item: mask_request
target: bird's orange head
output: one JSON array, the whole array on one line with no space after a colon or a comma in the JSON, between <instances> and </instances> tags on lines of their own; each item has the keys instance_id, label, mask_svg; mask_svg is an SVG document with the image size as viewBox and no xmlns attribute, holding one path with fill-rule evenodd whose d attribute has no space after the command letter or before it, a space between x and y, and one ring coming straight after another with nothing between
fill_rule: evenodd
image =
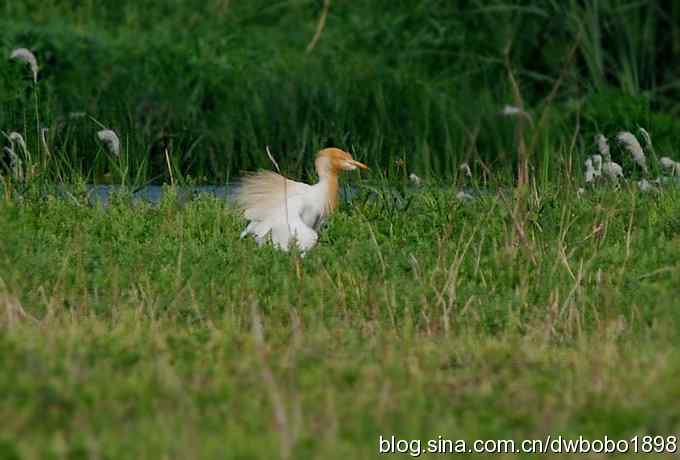
<instances>
[{"instance_id":1,"label":"bird's orange head","mask_svg":"<svg viewBox=\"0 0 680 460\"><path fill-rule=\"evenodd\" d=\"M318 152L315 163L319 176L336 175L343 170L354 170L358 168L365 169L369 169L366 165L358 161L354 160L350 154L338 148L325 148Z\"/></svg>"}]
</instances>

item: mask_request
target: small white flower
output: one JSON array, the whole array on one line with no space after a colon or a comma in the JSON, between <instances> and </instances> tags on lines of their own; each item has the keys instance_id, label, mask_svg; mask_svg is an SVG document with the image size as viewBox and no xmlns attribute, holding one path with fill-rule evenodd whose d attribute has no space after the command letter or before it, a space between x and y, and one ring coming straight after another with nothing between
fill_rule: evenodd
<instances>
[{"instance_id":1,"label":"small white flower","mask_svg":"<svg viewBox=\"0 0 680 460\"><path fill-rule=\"evenodd\" d=\"M619 177L623 177L623 172L622 167L618 164L614 162L610 161L606 161L603 165L602 172L608 177L615 180Z\"/></svg>"},{"instance_id":2,"label":"small white flower","mask_svg":"<svg viewBox=\"0 0 680 460\"><path fill-rule=\"evenodd\" d=\"M459 166L459 170L463 172L465 176L470 177L472 177L471 169L466 161Z\"/></svg>"},{"instance_id":3,"label":"small white flower","mask_svg":"<svg viewBox=\"0 0 680 460\"><path fill-rule=\"evenodd\" d=\"M617 140L624 146L633 157L634 161L646 172L647 171L646 160L644 153L640 144L633 134L629 132L620 132L617 136Z\"/></svg>"},{"instance_id":4,"label":"small white flower","mask_svg":"<svg viewBox=\"0 0 680 460\"><path fill-rule=\"evenodd\" d=\"M118 137L114 131L109 129L99 130L97 134L98 139L104 143L111 154L118 156L120 152L120 142Z\"/></svg>"},{"instance_id":5,"label":"small white flower","mask_svg":"<svg viewBox=\"0 0 680 460\"><path fill-rule=\"evenodd\" d=\"M29 50L25 48L18 48L13 50L10 56L10 59L16 59L25 63L29 64L31 70L33 75L34 83L37 83L38 67L37 59L33 53Z\"/></svg>"},{"instance_id":6,"label":"small white flower","mask_svg":"<svg viewBox=\"0 0 680 460\"><path fill-rule=\"evenodd\" d=\"M414 173L411 173L409 176L409 180L414 184L417 186L420 186L422 182L421 178Z\"/></svg>"},{"instance_id":7,"label":"small white flower","mask_svg":"<svg viewBox=\"0 0 680 460\"><path fill-rule=\"evenodd\" d=\"M580 186L577 190L577 197L581 197L584 193L585 195L585 189L581 187Z\"/></svg>"},{"instance_id":8,"label":"small white flower","mask_svg":"<svg viewBox=\"0 0 680 460\"><path fill-rule=\"evenodd\" d=\"M595 142L602 157L606 159L610 158L610 148L606 137L602 134L597 134L595 137Z\"/></svg>"}]
</instances>

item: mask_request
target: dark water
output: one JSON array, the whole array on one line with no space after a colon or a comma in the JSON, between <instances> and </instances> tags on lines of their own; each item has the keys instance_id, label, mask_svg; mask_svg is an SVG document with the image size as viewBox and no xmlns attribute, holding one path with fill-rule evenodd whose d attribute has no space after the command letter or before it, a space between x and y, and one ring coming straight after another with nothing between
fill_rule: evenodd
<instances>
[{"instance_id":1,"label":"dark water","mask_svg":"<svg viewBox=\"0 0 680 460\"><path fill-rule=\"evenodd\" d=\"M157 185L150 185L139 188L134 188L117 185L87 185L86 189L87 201L92 205L100 204L106 207L116 195L123 196L131 196L133 202L142 202L154 205L160 204L165 193L176 193L178 202L185 203L201 196L210 196L230 202L238 186L232 185L176 186L171 188ZM382 201L386 200L398 206L405 205L421 189L417 187L410 187L405 190L385 186L375 187L367 187L363 190L351 185L342 185L339 190L341 201L349 203L356 199L371 201L378 200ZM473 200L483 195L491 194L491 192L474 189L464 189L459 192L457 199L466 201ZM66 199L82 200L81 192L77 194L67 187L61 186L56 189L56 195Z\"/></svg>"},{"instance_id":2,"label":"dark water","mask_svg":"<svg viewBox=\"0 0 680 460\"><path fill-rule=\"evenodd\" d=\"M108 206L115 197L129 198L134 203L145 203L153 205L158 205L168 193L176 194L176 201L182 204L203 196L210 196L230 203L238 186L234 185L171 186L149 185L141 187L132 187L117 185L103 185L89 184L82 188L65 185L56 185L52 187L48 187L45 194L80 203L86 201L91 205L97 205ZM351 185L342 185L339 190L341 202L349 203L357 200L371 202L377 201L391 206L406 207L414 196L429 188L411 185L405 188L393 187L382 184L374 186L366 185L359 187ZM463 201L469 201L477 199L482 196L496 194L491 190L465 188L458 191L455 199ZM23 194L15 189L16 196L20 198ZM0 199L4 198L0 193Z\"/></svg>"},{"instance_id":3,"label":"dark water","mask_svg":"<svg viewBox=\"0 0 680 460\"><path fill-rule=\"evenodd\" d=\"M177 194L178 201L183 202L189 201L203 195L209 195L220 199L229 200L234 187L220 186L178 186L171 189L166 187L155 185L150 185L135 189L117 185L88 185L87 192L88 201L92 204L100 204L107 205L110 201L112 197L118 194L125 194L130 193L133 201L142 202L146 202L152 204L159 204L163 198L164 194L171 190Z\"/></svg>"},{"instance_id":4,"label":"dark water","mask_svg":"<svg viewBox=\"0 0 680 460\"><path fill-rule=\"evenodd\" d=\"M133 202L144 203L155 205L159 204L167 193L176 193L178 202L184 203L202 196L210 196L230 202L237 187L228 185L176 186L171 188L157 185L150 185L139 188L134 188L117 185L86 185L87 201L92 205L100 204L106 207L115 196L131 196ZM342 201L350 202L358 193L358 189L348 186L344 186L339 189ZM61 186L55 190L55 194L63 198L79 199L75 192L67 187Z\"/></svg>"}]
</instances>

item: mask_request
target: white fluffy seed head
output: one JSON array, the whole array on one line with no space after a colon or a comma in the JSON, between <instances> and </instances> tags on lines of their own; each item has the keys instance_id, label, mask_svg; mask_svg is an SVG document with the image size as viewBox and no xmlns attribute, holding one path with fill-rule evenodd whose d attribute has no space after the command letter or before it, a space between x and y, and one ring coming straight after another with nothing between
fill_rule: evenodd
<instances>
[{"instance_id":1,"label":"white fluffy seed head","mask_svg":"<svg viewBox=\"0 0 680 460\"><path fill-rule=\"evenodd\" d=\"M587 183L591 183L594 181L595 173L593 166L593 163L591 157L588 157L585 162L585 182Z\"/></svg>"},{"instance_id":2,"label":"white fluffy seed head","mask_svg":"<svg viewBox=\"0 0 680 460\"><path fill-rule=\"evenodd\" d=\"M635 162L646 171L646 159L644 153L640 144L637 139L632 133L628 132L621 132L617 135L617 139L632 156Z\"/></svg>"},{"instance_id":3,"label":"white fluffy seed head","mask_svg":"<svg viewBox=\"0 0 680 460\"><path fill-rule=\"evenodd\" d=\"M520 108L515 106L509 105L505 105L500 113L504 116L513 117L524 117L531 121L531 114Z\"/></svg>"},{"instance_id":4,"label":"white fluffy seed head","mask_svg":"<svg viewBox=\"0 0 680 460\"><path fill-rule=\"evenodd\" d=\"M466 161L459 166L459 170L464 173L464 175L468 177L472 177L471 169Z\"/></svg>"},{"instance_id":5,"label":"white fluffy seed head","mask_svg":"<svg viewBox=\"0 0 680 460\"><path fill-rule=\"evenodd\" d=\"M10 161L10 169L15 180L23 180L23 169L21 160L15 152L12 147L4 147L5 152L8 154Z\"/></svg>"},{"instance_id":6,"label":"white fluffy seed head","mask_svg":"<svg viewBox=\"0 0 680 460\"><path fill-rule=\"evenodd\" d=\"M639 181L638 180L637 184L639 188L642 192L646 192L656 190L655 186L651 183L645 179L643 179Z\"/></svg>"},{"instance_id":7,"label":"white fluffy seed head","mask_svg":"<svg viewBox=\"0 0 680 460\"><path fill-rule=\"evenodd\" d=\"M620 165L612 161L608 161L603 164L603 173L611 179L616 179L619 177L623 177L623 171Z\"/></svg>"},{"instance_id":8,"label":"white fluffy seed head","mask_svg":"<svg viewBox=\"0 0 680 460\"><path fill-rule=\"evenodd\" d=\"M588 183L592 183L594 180L594 174L592 169L587 169L585 173L585 182Z\"/></svg>"},{"instance_id":9,"label":"white fluffy seed head","mask_svg":"<svg viewBox=\"0 0 680 460\"><path fill-rule=\"evenodd\" d=\"M10 55L10 59L15 59L25 63L29 64L31 70L33 75L34 83L37 83L38 67L37 59L33 53L29 50L25 48L17 48L12 51Z\"/></svg>"},{"instance_id":10,"label":"white fluffy seed head","mask_svg":"<svg viewBox=\"0 0 680 460\"><path fill-rule=\"evenodd\" d=\"M412 173L409 175L409 179L414 185L419 186L420 186L422 182L421 178L414 173Z\"/></svg>"},{"instance_id":11,"label":"white fluffy seed head","mask_svg":"<svg viewBox=\"0 0 680 460\"><path fill-rule=\"evenodd\" d=\"M664 169L669 170L670 173L674 175L680 175L680 162L677 162L668 157L662 157L660 160L660 164Z\"/></svg>"},{"instance_id":12,"label":"white fluffy seed head","mask_svg":"<svg viewBox=\"0 0 680 460\"><path fill-rule=\"evenodd\" d=\"M650 134L644 128L640 127L639 131L641 135L645 141L646 145L648 148L652 148L652 143Z\"/></svg>"},{"instance_id":13,"label":"white fluffy seed head","mask_svg":"<svg viewBox=\"0 0 680 460\"><path fill-rule=\"evenodd\" d=\"M120 152L120 142L118 137L114 131L109 129L99 130L97 134L98 139L104 143L111 154L118 156Z\"/></svg>"},{"instance_id":14,"label":"white fluffy seed head","mask_svg":"<svg viewBox=\"0 0 680 460\"><path fill-rule=\"evenodd\" d=\"M471 201L475 199L472 195L465 191L461 190L456 194L456 198L460 201Z\"/></svg>"},{"instance_id":15,"label":"white fluffy seed head","mask_svg":"<svg viewBox=\"0 0 680 460\"><path fill-rule=\"evenodd\" d=\"M595 142L597 146L601 156L605 158L609 158L610 154L610 148L607 139L604 135L600 133L595 136Z\"/></svg>"},{"instance_id":16,"label":"white fluffy seed head","mask_svg":"<svg viewBox=\"0 0 680 460\"><path fill-rule=\"evenodd\" d=\"M23 137L20 133L16 132L11 132L8 136L8 138L12 144L16 143L21 147L23 152L26 153L27 151L27 147L25 141Z\"/></svg>"},{"instance_id":17,"label":"white fluffy seed head","mask_svg":"<svg viewBox=\"0 0 680 460\"><path fill-rule=\"evenodd\" d=\"M594 167L594 175L597 177L601 176L602 172L602 168L603 160L602 156L598 154L596 154L592 156L592 163Z\"/></svg>"},{"instance_id":18,"label":"white fluffy seed head","mask_svg":"<svg viewBox=\"0 0 680 460\"><path fill-rule=\"evenodd\" d=\"M508 116L516 115L521 113L523 111L518 107L509 105L505 105L502 111L502 114Z\"/></svg>"},{"instance_id":19,"label":"white fluffy seed head","mask_svg":"<svg viewBox=\"0 0 680 460\"><path fill-rule=\"evenodd\" d=\"M40 135L42 144L44 149L49 153L49 151L48 140L47 140L49 129L43 126L40 130Z\"/></svg>"},{"instance_id":20,"label":"white fluffy seed head","mask_svg":"<svg viewBox=\"0 0 680 460\"><path fill-rule=\"evenodd\" d=\"M673 168L676 162L670 158L668 157L663 157L660 159L660 163L665 169L669 169Z\"/></svg>"}]
</instances>

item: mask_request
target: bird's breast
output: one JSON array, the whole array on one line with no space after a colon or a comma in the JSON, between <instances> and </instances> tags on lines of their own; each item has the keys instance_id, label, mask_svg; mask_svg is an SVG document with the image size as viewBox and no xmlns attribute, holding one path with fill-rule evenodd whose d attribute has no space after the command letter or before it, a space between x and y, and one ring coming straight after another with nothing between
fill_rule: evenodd
<instances>
[{"instance_id":1,"label":"bird's breast","mask_svg":"<svg viewBox=\"0 0 680 460\"><path fill-rule=\"evenodd\" d=\"M318 230L323 222L324 218L324 213L322 208L317 206L308 206L303 209L301 218L304 223L311 228Z\"/></svg>"}]
</instances>

